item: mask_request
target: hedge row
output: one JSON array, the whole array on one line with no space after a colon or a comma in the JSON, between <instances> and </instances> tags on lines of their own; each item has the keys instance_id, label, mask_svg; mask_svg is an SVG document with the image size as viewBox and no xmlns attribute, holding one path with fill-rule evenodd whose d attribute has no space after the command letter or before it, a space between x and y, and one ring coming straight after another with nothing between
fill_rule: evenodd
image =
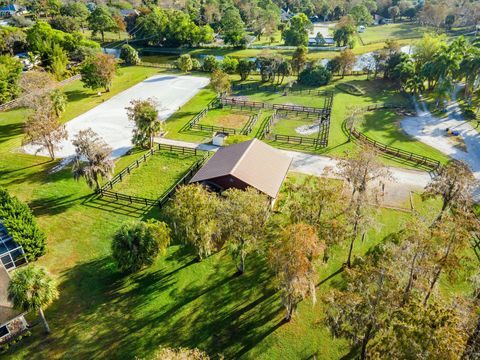
<instances>
[{"instance_id":1,"label":"hedge row","mask_svg":"<svg viewBox=\"0 0 480 360\"><path fill-rule=\"evenodd\" d=\"M9 194L6 189L0 188L0 220L10 235L16 243L22 246L28 260L30 261L34 260L45 253L46 247L46 236L38 227L35 218L27 205Z\"/></svg>"}]
</instances>

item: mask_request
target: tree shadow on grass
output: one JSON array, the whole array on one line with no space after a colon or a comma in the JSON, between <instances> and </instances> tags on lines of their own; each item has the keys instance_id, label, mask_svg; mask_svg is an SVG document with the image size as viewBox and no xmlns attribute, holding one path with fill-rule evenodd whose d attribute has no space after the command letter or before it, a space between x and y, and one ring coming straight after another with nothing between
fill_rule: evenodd
<instances>
[{"instance_id":1,"label":"tree shadow on grass","mask_svg":"<svg viewBox=\"0 0 480 360\"><path fill-rule=\"evenodd\" d=\"M18 136L22 134L23 132L23 123L19 122L17 123L11 123L3 125L0 125L0 144L1 144Z\"/></svg>"},{"instance_id":2,"label":"tree shadow on grass","mask_svg":"<svg viewBox=\"0 0 480 360\"><path fill-rule=\"evenodd\" d=\"M89 194L81 196L75 196L75 194L71 194L69 195L60 196L52 195L52 196L36 198L28 203L29 206L35 214L36 216L51 215L55 215L63 212L81 200L90 198L93 195Z\"/></svg>"},{"instance_id":3,"label":"tree shadow on grass","mask_svg":"<svg viewBox=\"0 0 480 360\"><path fill-rule=\"evenodd\" d=\"M74 266L61 274L60 297L46 312L53 331L48 338L38 332L23 344L22 355L32 359L59 357L76 359L99 358L131 359L136 356L147 357L160 346L187 347L198 347L213 355L223 353L228 358L237 358L245 354L282 325L282 318L280 301L271 283L271 275L265 262L260 258L251 260L251 266L242 277L235 274L235 264L227 260L223 253L219 253L201 263L195 262L193 253L188 256L180 247L171 251L168 257L159 260L153 267L129 276L118 272L115 265L109 256Z\"/></svg>"},{"instance_id":4,"label":"tree shadow on grass","mask_svg":"<svg viewBox=\"0 0 480 360\"><path fill-rule=\"evenodd\" d=\"M65 92L65 94L67 97L69 102L74 102L79 101L92 96L93 94L89 92L84 89L85 90L69 90Z\"/></svg>"}]
</instances>

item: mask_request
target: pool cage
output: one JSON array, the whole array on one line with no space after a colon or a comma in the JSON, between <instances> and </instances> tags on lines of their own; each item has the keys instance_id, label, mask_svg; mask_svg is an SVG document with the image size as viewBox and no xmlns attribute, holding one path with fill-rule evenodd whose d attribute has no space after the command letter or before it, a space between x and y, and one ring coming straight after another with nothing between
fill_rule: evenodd
<instances>
[{"instance_id":1,"label":"pool cage","mask_svg":"<svg viewBox=\"0 0 480 360\"><path fill-rule=\"evenodd\" d=\"M23 264L27 263L24 252L22 246L18 245L9 234L7 230L0 220L0 260L5 268L8 270L11 270Z\"/></svg>"}]
</instances>

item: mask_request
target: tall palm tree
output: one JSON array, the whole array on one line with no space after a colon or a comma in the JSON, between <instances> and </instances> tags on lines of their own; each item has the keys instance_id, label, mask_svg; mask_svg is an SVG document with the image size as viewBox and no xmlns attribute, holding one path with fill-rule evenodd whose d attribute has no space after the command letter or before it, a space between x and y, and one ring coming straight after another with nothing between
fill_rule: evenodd
<instances>
[{"instance_id":1,"label":"tall palm tree","mask_svg":"<svg viewBox=\"0 0 480 360\"><path fill-rule=\"evenodd\" d=\"M163 123L159 118L158 104L156 102L152 97L144 100L132 100L129 107L126 108L128 117L135 125L133 132L132 142L136 145L152 149L154 145L154 138L162 129Z\"/></svg>"},{"instance_id":2,"label":"tall palm tree","mask_svg":"<svg viewBox=\"0 0 480 360\"><path fill-rule=\"evenodd\" d=\"M50 333L50 329L43 312L43 309L52 303L58 296L58 292L56 283L43 267L39 267L35 265L29 265L15 270L8 286L8 297L16 309L27 312L32 311L38 311L40 317L45 329L45 333Z\"/></svg>"},{"instance_id":3,"label":"tall palm tree","mask_svg":"<svg viewBox=\"0 0 480 360\"><path fill-rule=\"evenodd\" d=\"M460 65L460 73L458 77L465 78L465 96L470 97L475 90L475 86L477 82L480 77L480 48L473 47L469 47Z\"/></svg>"},{"instance_id":4,"label":"tall palm tree","mask_svg":"<svg viewBox=\"0 0 480 360\"><path fill-rule=\"evenodd\" d=\"M98 191L100 188L100 178L110 178L114 170L114 162L111 158L112 149L107 145L101 137L90 128L80 131L72 142L75 147L76 154L73 166L73 175L76 180L84 176L88 186Z\"/></svg>"},{"instance_id":5,"label":"tall palm tree","mask_svg":"<svg viewBox=\"0 0 480 360\"><path fill-rule=\"evenodd\" d=\"M441 78L438 82L434 90L434 92L436 99L436 107L438 108L441 103L442 105L444 101L449 101L451 98L453 90L454 92L454 87L452 83L452 82L447 79L443 78Z\"/></svg>"}]
</instances>

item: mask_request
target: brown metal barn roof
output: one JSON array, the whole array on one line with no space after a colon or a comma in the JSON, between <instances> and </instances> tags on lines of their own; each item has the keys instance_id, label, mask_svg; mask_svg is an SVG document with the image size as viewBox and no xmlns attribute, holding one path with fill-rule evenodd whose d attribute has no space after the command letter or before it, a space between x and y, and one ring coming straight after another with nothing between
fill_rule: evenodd
<instances>
[{"instance_id":1,"label":"brown metal barn roof","mask_svg":"<svg viewBox=\"0 0 480 360\"><path fill-rule=\"evenodd\" d=\"M292 159L278 150L256 139L221 148L214 155L195 175L189 183L201 182L229 175L233 176L271 197L275 199L277 195L288 171Z\"/></svg>"}]
</instances>

